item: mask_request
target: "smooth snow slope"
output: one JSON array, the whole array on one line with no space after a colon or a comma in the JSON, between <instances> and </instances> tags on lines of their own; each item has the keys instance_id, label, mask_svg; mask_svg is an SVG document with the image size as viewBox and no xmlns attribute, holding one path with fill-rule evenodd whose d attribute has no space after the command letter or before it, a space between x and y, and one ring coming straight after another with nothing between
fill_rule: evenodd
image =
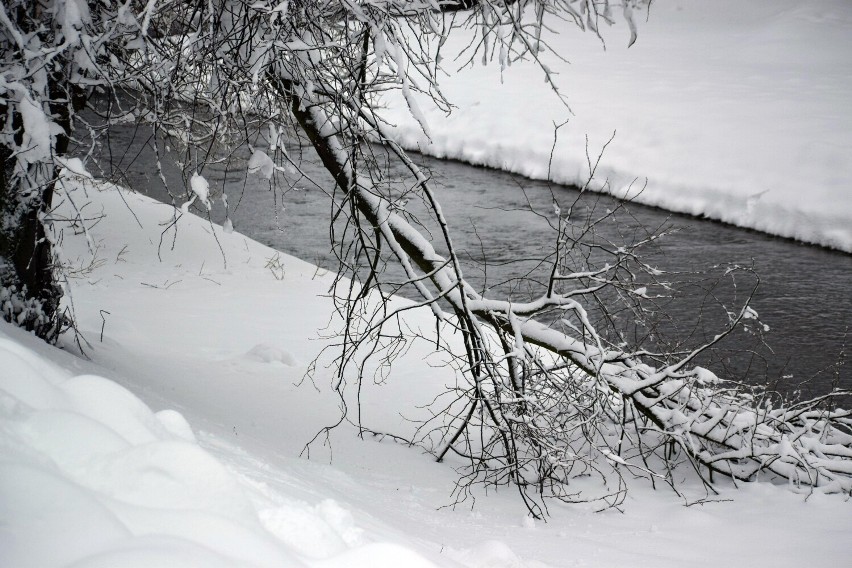
<instances>
[{"instance_id":1,"label":"smooth snow slope","mask_svg":"<svg viewBox=\"0 0 852 568\"><path fill-rule=\"evenodd\" d=\"M852 252L852 21L852 3L847 0L656 0L647 22L639 22L639 39L629 50L627 25L601 26L607 50L592 33L583 33L565 23L549 40L554 50L571 62L545 57L571 107L572 115L546 86L542 71L529 63L516 63L501 73L497 62L461 69L451 56L467 41L462 33L445 47L443 67L451 76L441 78L441 89L458 108L448 117L423 98L420 103L432 134L430 141L420 130L400 96L387 98L391 135L411 149L563 183L582 185L587 180L586 137L592 162L615 132L615 137L603 153L592 187L620 195L629 195L639 202ZM568 123L559 129L552 164L548 164L554 139L554 124Z\"/></svg>"},{"instance_id":2,"label":"smooth snow slope","mask_svg":"<svg viewBox=\"0 0 852 568\"><path fill-rule=\"evenodd\" d=\"M448 509L457 474L449 463L438 464L418 449L368 437L362 441L347 423L331 434L332 445L314 444L309 461L298 457L306 441L338 416L332 369L318 364L313 383L301 380L310 363L327 343L331 306L326 293L330 278L314 267L188 214L180 219L176 241L167 230L174 209L130 192L89 187L87 196L79 187L72 198L91 220L101 218L86 235L66 228L61 252L77 270L67 285L91 361L73 357L74 341L67 336L64 353L0 322L0 567L88 566L303 566L352 568L441 566L532 568L568 566L682 568L686 566L842 566L852 553L850 503L839 496L802 496L764 482L724 488L706 504L683 505L706 496L697 483L684 482L682 498L667 490L653 491L644 481L633 482L623 511L594 512L598 505L551 506L548 523L532 522L514 490L475 491L476 499ZM417 406L432 400L454 376L437 362L428 344L411 348L379 385L364 384L361 418L372 427L410 436ZM433 330L429 311L409 316L407 325Z\"/></svg>"}]
</instances>

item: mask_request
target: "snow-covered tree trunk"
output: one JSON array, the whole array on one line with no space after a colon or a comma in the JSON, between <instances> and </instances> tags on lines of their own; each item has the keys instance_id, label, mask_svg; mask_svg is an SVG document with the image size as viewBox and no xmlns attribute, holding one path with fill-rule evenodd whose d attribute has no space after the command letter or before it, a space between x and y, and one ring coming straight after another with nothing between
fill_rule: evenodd
<instances>
[{"instance_id":1,"label":"snow-covered tree trunk","mask_svg":"<svg viewBox=\"0 0 852 568\"><path fill-rule=\"evenodd\" d=\"M60 7L38 4L28 6L14 1L2 12L3 34L4 72L0 86L4 92L0 118L0 162L2 166L0 177L0 303L4 318L48 340L55 340L60 328L59 304L61 289L56 281L56 268L48 225L58 169L57 157L62 157L67 153L71 121L67 53L50 50L59 32L50 24Z\"/></svg>"},{"instance_id":2,"label":"snow-covered tree trunk","mask_svg":"<svg viewBox=\"0 0 852 568\"><path fill-rule=\"evenodd\" d=\"M0 174L0 311L5 319L52 341L70 320L59 312L62 293L59 278L62 274L61 257L57 248L60 235L54 231L53 208L61 172L69 166L69 147L76 116L96 89L109 96L126 83L138 84L134 73L146 59L129 55L128 45L133 44L130 51L144 49L145 43L141 27L135 17L132 3L121 4L105 0L9 0L0 5ZM86 174L81 164L73 169L75 175Z\"/></svg>"},{"instance_id":3,"label":"snow-covered tree trunk","mask_svg":"<svg viewBox=\"0 0 852 568\"><path fill-rule=\"evenodd\" d=\"M722 341L744 321L758 317L747 300L731 317L729 325L706 343L685 352L655 353L618 344L592 321L587 309L603 290L615 290L640 302L647 298L647 288L661 272L642 261L641 249L659 235L621 246L572 238L560 215L560 242L577 251L581 266L570 269L567 253L557 251L550 278L541 297L523 302L490 299L478 293L466 282L439 205L433 199L426 179L400 148L385 140L410 169L440 231L449 255L437 254L431 238L413 226L359 169L348 133L324 103L305 99L298 85L286 79L279 82L282 97L291 100L291 111L354 209L359 238L372 243L363 250L378 251L383 241L438 319L461 336L465 351L460 366L470 378L458 391L458 404L449 423L439 427L445 445L436 454L440 461L450 450L472 462L459 491L466 492L467 482L515 483L533 515L543 514L542 503L526 491L566 501L599 500L610 506L622 503L626 487L622 476L629 472L676 485L671 471L680 463L689 463L711 489L713 473L748 482L762 475L784 477L797 487L845 493L852 491L852 412L835 407L833 401L850 393L833 392L812 400L772 407L771 399L695 365L698 356ZM353 306L368 300L362 288L354 293L342 300L348 323L339 365L363 368L362 358L388 349L382 338L382 327L400 313L381 303L379 309ZM572 477L598 475L605 490L595 496L570 491ZM556 310L572 316L578 324L546 324L535 318ZM381 296L378 274L371 273L361 281ZM594 249L609 255L610 261L600 266L589 263ZM593 236L596 219L580 224L579 233ZM381 127L365 112L359 116L381 137ZM614 302L601 306L606 319L620 307ZM376 267L377 263L366 252L362 266Z\"/></svg>"}]
</instances>

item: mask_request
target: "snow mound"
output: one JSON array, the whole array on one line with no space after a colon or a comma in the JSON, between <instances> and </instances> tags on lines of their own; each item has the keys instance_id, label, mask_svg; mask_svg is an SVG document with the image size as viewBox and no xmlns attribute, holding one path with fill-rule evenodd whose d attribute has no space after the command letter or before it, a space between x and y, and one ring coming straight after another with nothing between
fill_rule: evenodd
<instances>
[{"instance_id":1,"label":"snow mound","mask_svg":"<svg viewBox=\"0 0 852 568\"><path fill-rule=\"evenodd\" d=\"M265 344L258 344L250 349L246 354L245 357L250 360L267 363L279 363L288 366L294 366L298 365L298 361L293 354L286 350Z\"/></svg>"},{"instance_id":2,"label":"snow mound","mask_svg":"<svg viewBox=\"0 0 852 568\"><path fill-rule=\"evenodd\" d=\"M155 413L127 389L106 378L89 374L75 375L45 359L50 346L33 344L37 352L22 345L19 337L30 338L5 322L0 324L0 526L0 558L5 566L145 567L156 566L302 566L321 559L323 566L430 566L414 552L396 546L368 543L349 511L330 498L316 504L280 507L241 475L237 475L198 444L190 426L181 414L171 409Z\"/></svg>"},{"instance_id":3,"label":"snow mound","mask_svg":"<svg viewBox=\"0 0 852 568\"><path fill-rule=\"evenodd\" d=\"M268 509L261 512L261 519L267 529L305 556L325 559L344 552L349 548L364 544L362 536L363 531L355 526L351 513L332 500L328 499L313 507L303 503L281 506L274 509Z\"/></svg>"}]
</instances>

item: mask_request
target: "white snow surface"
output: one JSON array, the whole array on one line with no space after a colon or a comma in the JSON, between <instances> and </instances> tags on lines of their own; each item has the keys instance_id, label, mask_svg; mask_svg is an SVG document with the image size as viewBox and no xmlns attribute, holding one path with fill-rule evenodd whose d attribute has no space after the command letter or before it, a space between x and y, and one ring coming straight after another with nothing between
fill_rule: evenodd
<instances>
[{"instance_id":1,"label":"white snow surface","mask_svg":"<svg viewBox=\"0 0 852 568\"><path fill-rule=\"evenodd\" d=\"M841 566L852 555L850 502L840 497L815 494L808 499L767 482L726 488L703 504L683 505L706 496L697 483L685 482L683 499L668 490L653 491L644 481L633 481L623 511L594 512L597 505L551 505L549 522L532 521L512 488L476 492L477 498L449 508L456 475L451 464L438 464L420 450L377 438L359 439L355 428L346 423L311 447L310 460L299 456L306 442L337 417L338 401L331 389L333 373L322 358L312 381L303 379L309 364L329 342L329 274L192 215L180 216L176 241L160 234L176 213L171 207L116 188L98 189L89 181L72 196L91 216L106 215L88 231L96 253L91 255L86 235L65 229L63 257L80 269L68 283L66 300L74 306L88 359L76 356L74 338L66 337L62 351L0 321L0 565L5 567L298 566L331 567L526 567ZM362 392L361 419L373 428L410 436L413 416L454 378L425 344L415 344L380 385L367 381ZM432 330L431 313L410 312L406 325Z\"/></svg>"},{"instance_id":2,"label":"white snow surface","mask_svg":"<svg viewBox=\"0 0 852 568\"><path fill-rule=\"evenodd\" d=\"M411 117L410 104L400 93L386 97L389 134L409 149L515 172L533 178L583 186L589 176L587 148L592 164L615 133L602 155L590 188L630 197L642 203L852 252L852 56L852 3L847 0L658 0L652 4L648 21L638 21L639 40L628 49L629 31L625 22L601 29L607 49L593 33L584 33L564 23L548 39L552 51L541 56L556 77L556 83L570 106L570 112L544 82L543 71L531 62L515 62L501 73L498 59L483 67L480 57L459 71L467 59L453 59L470 40L470 34L458 34L445 45L441 90L457 108L448 117L424 97L415 95L423 117ZM422 132L418 120L428 122L430 138ZM566 122L554 144L554 125ZM569 61L553 56L553 50Z\"/></svg>"}]
</instances>

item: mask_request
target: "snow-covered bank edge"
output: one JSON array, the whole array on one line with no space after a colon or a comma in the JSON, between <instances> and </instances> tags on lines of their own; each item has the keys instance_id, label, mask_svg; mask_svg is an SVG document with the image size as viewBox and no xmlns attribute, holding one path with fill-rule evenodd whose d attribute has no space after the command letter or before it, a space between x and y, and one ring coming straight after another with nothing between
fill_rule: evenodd
<instances>
[{"instance_id":1,"label":"snow-covered bank edge","mask_svg":"<svg viewBox=\"0 0 852 568\"><path fill-rule=\"evenodd\" d=\"M64 352L0 320L0 564L11 567L38 566L199 566L432 567L407 536L377 521L366 528L354 524L352 509L333 497L322 475L341 476L321 463L295 475L249 456L238 444L245 446L260 429L272 437L291 436L270 449L296 456L298 446L336 415L334 395L322 399L313 387L297 388L307 363L293 353L294 344L309 345L311 331L327 319L324 280L314 267L189 214L180 218L176 242L159 246L160 233L172 216L173 208L115 186L84 180L82 185L66 181L64 188L95 221L86 233L66 226L61 251L73 274L66 286L66 302L73 302L83 346L91 361L75 356L76 338L70 333L63 337ZM256 318L272 295L286 302L273 311L295 315L284 333L295 340L282 346L277 315L258 331ZM272 272L265 266L269 258L280 258L288 271ZM256 303L248 318L234 297ZM265 414L245 407L261 400L269 402ZM73 217L68 201L59 207ZM281 424L281 404L289 413Z\"/></svg>"},{"instance_id":2,"label":"snow-covered bank edge","mask_svg":"<svg viewBox=\"0 0 852 568\"><path fill-rule=\"evenodd\" d=\"M424 140L423 134L412 125L412 130L398 129L394 138L404 149L440 159L456 160L473 166L490 168L515 174L537 181L548 181L574 189L582 188L639 204L691 217L709 220L806 244L852 254L852 231L849 218L844 210L838 215L814 215L802 210L795 204L766 202L761 200L762 192L744 196L712 186L697 188L687 185L656 183L637 177L633 174L599 166L594 177L589 179L587 162L579 160L562 159L559 167L547 169L546 165L550 158L550 152L541 151L531 156L523 147L510 147L495 141L460 146L453 144L442 146L434 141ZM476 146L477 150L467 150L471 146Z\"/></svg>"},{"instance_id":3,"label":"snow-covered bank edge","mask_svg":"<svg viewBox=\"0 0 852 568\"><path fill-rule=\"evenodd\" d=\"M650 19L640 26L639 41L628 50L624 46L625 28L605 29L606 52L596 37L568 27L550 38L552 50L570 58L570 63L551 57L546 60L572 110L568 110L550 90L537 66L520 61L501 71L496 63L455 70L454 63L444 63L449 75L441 81L442 92L456 108L449 116L424 97L418 99L431 134L425 136L400 96L387 96L387 134L406 148L440 158L450 158L563 184L584 186L590 176L587 151L593 164L605 146L590 188L672 211L711 219L841 251L852 252L852 137L852 114L846 95L852 88L852 62L844 55L852 45L852 4L838 0L807 4L793 0L757 0L746 5L730 0L709 4L695 0L675 0L653 6ZM444 46L446 61L466 43L462 33ZM554 126L565 123L559 129L554 147Z\"/></svg>"}]
</instances>

